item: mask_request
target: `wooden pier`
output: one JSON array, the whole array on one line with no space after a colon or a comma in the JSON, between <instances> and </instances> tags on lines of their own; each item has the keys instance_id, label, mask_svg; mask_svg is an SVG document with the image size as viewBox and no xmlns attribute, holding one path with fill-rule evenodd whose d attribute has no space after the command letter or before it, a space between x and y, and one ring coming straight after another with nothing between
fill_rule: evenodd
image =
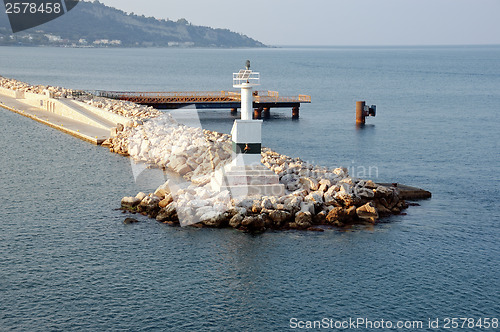
<instances>
[{"instance_id":1,"label":"wooden pier","mask_svg":"<svg viewBox=\"0 0 500 332\"><path fill-rule=\"evenodd\" d=\"M161 109L176 109L192 105L199 109L230 109L233 114L241 107L241 95L239 92L227 91L202 91L180 92L129 92L107 91L95 91L94 94L98 96L114 99L124 100ZM274 91L255 91L253 105L254 111L254 118L269 117L271 108L292 108L292 118L299 118L299 110L302 103L311 103L311 96L305 95L291 96L280 96L278 92Z\"/></svg>"}]
</instances>

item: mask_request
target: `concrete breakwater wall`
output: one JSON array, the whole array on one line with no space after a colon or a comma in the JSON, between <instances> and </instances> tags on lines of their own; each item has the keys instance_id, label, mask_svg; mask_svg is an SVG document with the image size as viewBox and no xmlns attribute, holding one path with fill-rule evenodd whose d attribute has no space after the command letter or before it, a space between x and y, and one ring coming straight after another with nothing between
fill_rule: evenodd
<instances>
[{"instance_id":1,"label":"concrete breakwater wall","mask_svg":"<svg viewBox=\"0 0 500 332\"><path fill-rule=\"evenodd\" d=\"M79 106L87 110L105 118L110 121L117 123L123 122L123 118L135 120L141 119L143 120L158 116L162 113L151 107L140 105L125 101L114 100L90 95L80 90L67 89L62 87L56 87L45 85L33 85L13 79L0 76L0 93L4 95L18 99L25 99L34 106L40 107L38 103L42 100L74 101Z\"/></svg>"},{"instance_id":2,"label":"concrete breakwater wall","mask_svg":"<svg viewBox=\"0 0 500 332\"><path fill-rule=\"evenodd\" d=\"M24 89L13 90L12 80L3 79L0 83L4 84L0 88L0 94L6 96L13 98L26 105L71 119L92 126L108 130L120 123L125 123L130 120L123 116L90 105L81 101L66 97L54 98L54 92L48 89L44 89L40 93L30 92L34 91L40 92L40 89L29 88L30 86L26 84L14 84L14 86L22 86ZM5 86L11 87L6 89Z\"/></svg>"},{"instance_id":3,"label":"concrete breakwater wall","mask_svg":"<svg viewBox=\"0 0 500 332\"><path fill-rule=\"evenodd\" d=\"M161 112L150 107L122 101L110 100L90 95L82 91L42 85L33 85L13 79L0 77L0 102L5 108L82 139L99 145L109 137L112 128L139 120L145 120L158 116Z\"/></svg>"},{"instance_id":4,"label":"concrete breakwater wall","mask_svg":"<svg viewBox=\"0 0 500 332\"><path fill-rule=\"evenodd\" d=\"M24 91L17 90L13 90L6 88L0 86L0 93L7 96L18 99L23 99L24 97Z\"/></svg>"},{"instance_id":5,"label":"concrete breakwater wall","mask_svg":"<svg viewBox=\"0 0 500 332\"><path fill-rule=\"evenodd\" d=\"M24 92L24 98L18 98L24 103L31 106L41 108L49 112L78 121L85 124L109 130L119 123L125 123L130 120L126 118L103 110L93 109L86 104L70 99L63 98L59 99L51 98L47 96L28 92Z\"/></svg>"}]
</instances>

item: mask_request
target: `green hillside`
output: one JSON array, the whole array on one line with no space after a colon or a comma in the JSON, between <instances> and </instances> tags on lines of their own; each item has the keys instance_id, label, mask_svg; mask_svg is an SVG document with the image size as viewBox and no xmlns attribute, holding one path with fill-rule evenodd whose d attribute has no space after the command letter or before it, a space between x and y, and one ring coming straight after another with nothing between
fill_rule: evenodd
<instances>
[{"instance_id":1,"label":"green hillside","mask_svg":"<svg viewBox=\"0 0 500 332\"><path fill-rule=\"evenodd\" d=\"M152 17L140 16L107 6L97 1L87 2L82 1L72 10L58 19L42 25L13 35L4 9L0 10L0 45L51 45L91 47L164 47L168 46L175 47L266 47L261 43L244 35L227 30L193 25L184 19L176 21L159 20Z\"/></svg>"}]
</instances>

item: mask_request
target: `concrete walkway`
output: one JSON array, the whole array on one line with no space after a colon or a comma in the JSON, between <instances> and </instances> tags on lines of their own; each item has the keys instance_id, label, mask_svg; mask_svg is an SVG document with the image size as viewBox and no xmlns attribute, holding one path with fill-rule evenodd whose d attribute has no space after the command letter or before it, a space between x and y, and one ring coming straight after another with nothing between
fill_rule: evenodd
<instances>
[{"instance_id":1,"label":"concrete walkway","mask_svg":"<svg viewBox=\"0 0 500 332\"><path fill-rule=\"evenodd\" d=\"M96 123L99 127L103 127L105 129L110 130L111 128L116 126L116 124L111 121L100 116L77 104L74 100L68 99L59 99L58 101L62 104L74 110L83 115L90 120Z\"/></svg>"},{"instance_id":2,"label":"concrete walkway","mask_svg":"<svg viewBox=\"0 0 500 332\"><path fill-rule=\"evenodd\" d=\"M65 105L75 109L90 119L100 124L100 127L93 126L70 118L47 111L41 108L35 107L22 102L22 99L18 99L0 94L0 106L11 111L27 117L74 136L97 145L102 144L110 135L110 129L116 125L108 120L98 116L69 100L64 101Z\"/></svg>"}]
</instances>

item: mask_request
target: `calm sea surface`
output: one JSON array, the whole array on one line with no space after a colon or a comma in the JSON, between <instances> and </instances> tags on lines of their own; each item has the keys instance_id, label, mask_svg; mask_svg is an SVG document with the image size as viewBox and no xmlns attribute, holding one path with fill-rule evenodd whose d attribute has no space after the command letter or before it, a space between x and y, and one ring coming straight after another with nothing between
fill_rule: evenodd
<instances>
[{"instance_id":1,"label":"calm sea surface","mask_svg":"<svg viewBox=\"0 0 500 332\"><path fill-rule=\"evenodd\" d=\"M124 215L116 210L122 197L154 188L151 179L134 180L130 160L0 108L0 192L3 202L0 214L0 331L58 331L79 330L264 331L289 329L291 318L306 320L364 318L374 321L421 320L426 331L429 318L439 318L442 328L445 317L500 318L500 124L500 47L356 48L307 48L240 50L188 49L81 49L0 47L0 75L38 84L58 85L78 89L141 90L148 91L231 90L233 72L243 67L245 60L252 59L252 68L261 72L262 90L278 90L282 95L311 94L314 103L301 107L301 120L292 122L290 109L272 110L274 117L264 122L263 144L280 152L326 166L346 166L357 176L384 182L398 182L422 187L433 192L433 198L409 209L406 216L394 216L373 227L358 227L345 231L331 229L323 233L295 232L274 232L253 236L231 230L185 229L169 227L143 217L141 224L123 225ZM226 110L198 112L204 127L229 133L234 118ZM358 99L377 106L378 114L362 129L355 128L355 103Z\"/></svg>"}]
</instances>

